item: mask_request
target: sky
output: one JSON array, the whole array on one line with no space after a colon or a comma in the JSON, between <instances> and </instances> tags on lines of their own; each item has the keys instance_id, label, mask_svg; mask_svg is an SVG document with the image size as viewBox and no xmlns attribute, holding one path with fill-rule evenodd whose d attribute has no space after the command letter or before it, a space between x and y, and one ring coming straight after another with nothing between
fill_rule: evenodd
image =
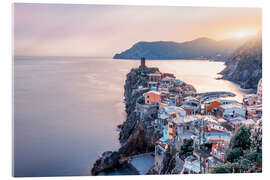
<instances>
[{"instance_id":1,"label":"sky","mask_svg":"<svg viewBox=\"0 0 270 180\"><path fill-rule=\"evenodd\" d=\"M113 5L85 5L63 4L37 4L15 3L13 11L14 15L14 23L13 27L14 31L14 56L81 56L104 57L112 57L115 53L119 53L129 48L138 41L172 41L179 42L188 41L202 37L207 37L217 40L221 40L229 38L236 38L256 34L261 28L262 21L260 8L219 8L167 6L135 6Z\"/></svg>"}]
</instances>

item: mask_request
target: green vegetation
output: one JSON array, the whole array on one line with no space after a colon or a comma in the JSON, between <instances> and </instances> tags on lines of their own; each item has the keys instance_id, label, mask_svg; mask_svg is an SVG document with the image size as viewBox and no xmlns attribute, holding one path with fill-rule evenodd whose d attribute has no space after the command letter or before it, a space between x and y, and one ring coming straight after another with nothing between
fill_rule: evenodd
<instances>
[{"instance_id":1,"label":"green vegetation","mask_svg":"<svg viewBox=\"0 0 270 180\"><path fill-rule=\"evenodd\" d=\"M242 148L244 150L248 149L248 147L249 149L251 144L250 135L251 135L249 130L246 126L242 126L238 128L238 129L232 138L230 145L230 146L232 149L237 148Z\"/></svg>"},{"instance_id":2,"label":"green vegetation","mask_svg":"<svg viewBox=\"0 0 270 180\"><path fill-rule=\"evenodd\" d=\"M244 126L240 126L234 135L231 141L230 146L225 157L225 163L220 165L214 169L213 169L212 173L234 173L255 172L261 172L262 160L262 154L261 147L259 148L254 146L251 141L251 129ZM260 147L261 144L256 145Z\"/></svg>"},{"instance_id":3,"label":"green vegetation","mask_svg":"<svg viewBox=\"0 0 270 180\"><path fill-rule=\"evenodd\" d=\"M145 100L144 96L140 96L137 100L138 103L141 104L145 104Z\"/></svg>"},{"instance_id":4,"label":"green vegetation","mask_svg":"<svg viewBox=\"0 0 270 180\"><path fill-rule=\"evenodd\" d=\"M182 159L184 159L189 156L193 154L193 140L191 139L189 140L188 140L184 143L183 144L180 149L179 153L179 157Z\"/></svg>"}]
</instances>

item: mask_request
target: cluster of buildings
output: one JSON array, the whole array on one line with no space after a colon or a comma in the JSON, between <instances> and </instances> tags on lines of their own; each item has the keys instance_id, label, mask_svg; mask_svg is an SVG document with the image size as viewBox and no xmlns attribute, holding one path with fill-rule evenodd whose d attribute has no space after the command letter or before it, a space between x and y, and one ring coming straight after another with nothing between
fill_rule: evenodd
<instances>
[{"instance_id":1,"label":"cluster of buildings","mask_svg":"<svg viewBox=\"0 0 270 180\"><path fill-rule=\"evenodd\" d=\"M257 94L251 94L247 95L243 98L243 102L239 102L224 98L218 98L200 99L196 94L196 88L179 80L172 74L157 71L148 75L148 84L149 91L144 93L144 108L154 106L157 112L156 118L151 123L155 130L155 132L159 132L163 136L156 142L155 151L155 160L154 169L160 174L168 153L178 153L182 145L189 140L193 141L193 154L181 160L183 165L181 173L210 173L212 168L224 162L224 157L233 134L239 126L244 125L248 126L256 123L262 117L262 86L261 79L258 85L258 90Z\"/></svg>"}]
</instances>

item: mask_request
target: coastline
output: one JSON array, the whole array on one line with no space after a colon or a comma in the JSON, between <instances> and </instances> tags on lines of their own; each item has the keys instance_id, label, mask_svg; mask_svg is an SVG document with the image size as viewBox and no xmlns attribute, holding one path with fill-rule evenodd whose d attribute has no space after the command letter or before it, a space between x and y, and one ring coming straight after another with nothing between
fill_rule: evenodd
<instances>
[{"instance_id":1,"label":"coastline","mask_svg":"<svg viewBox=\"0 0 270 180\"><path fill-rule=\"evenodd\" d=\"M147 81L144 76L145 75L141 76L141 74L147 74L159 71L158 68L142 68L142 64L139 68L132 69L130 73L128 73L125 85L125 103L127 115L127 118L125 122L117 127L120 130L119 135L119 139L121 146L117 152L119 154L119 158L112 164L108 167L101 167L101 170L97 170L96 166L97 167L104 166L95 163L92 170L92 175L102 175L104 171L108 172L116 168L120 168L124 166L129 167L133 172L138 173L137 169L129 164L121 164L120 159L126 158L126 156L132 156L136 155L150 152L154 153L154 149L155 143L163 136L159 132L157 137L151 132L144 132L147 125L142 121L142 117L139 117L133 114L138 111L138 104L136 103L139 96L150 90L145 87ZM230 92L209 92L207 93L196 93L195 96L205 100L214 98L227 97L232 97L236 95ZM153 174L157 173L153 170L153 167L151 167L146 174ZM139 141L146 141L138 146L133 146ZM144 88L138 89L138 87L144 85ZM99 160L103 158L102 156ZM136 84L139 81L139 84Z\"/></svg>"}]
</instances>

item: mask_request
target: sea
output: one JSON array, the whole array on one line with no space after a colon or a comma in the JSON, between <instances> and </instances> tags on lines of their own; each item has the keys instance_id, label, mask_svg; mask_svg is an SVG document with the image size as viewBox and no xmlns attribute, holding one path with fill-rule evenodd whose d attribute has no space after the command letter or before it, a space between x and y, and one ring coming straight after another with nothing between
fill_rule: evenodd
<instances>
[{"instance_id":1,"label":"sea","mask_svg":"<svg viewBox=\"0 0 270 180\"><path fill-rule=\"evenodd\" d=\"M78 176L91 175L90 171L95 160L105 151L118 149L120 145L118 139L117 125L121 124L126 118L124 102L123 98L126 75L131 69L139 66L141 61L135 60L117 60L109 58L91 57L24 57L14 56L13 62L13 175L17 177L69 176ZM158 67L161 72L167 72L174 73L177 78L191 84L196 88L198 92L221 91L229 91L235 93L235 100L242 101L243 96L249 91L242 89L236 84L226 80L217 80L221 76L217 74L225 68L224 62L217 62L205 60L147 60L146 65L150 67ZM104 175L119 175L132 174L128 169L121 169Z\"/></svg>"}]
</instances>

